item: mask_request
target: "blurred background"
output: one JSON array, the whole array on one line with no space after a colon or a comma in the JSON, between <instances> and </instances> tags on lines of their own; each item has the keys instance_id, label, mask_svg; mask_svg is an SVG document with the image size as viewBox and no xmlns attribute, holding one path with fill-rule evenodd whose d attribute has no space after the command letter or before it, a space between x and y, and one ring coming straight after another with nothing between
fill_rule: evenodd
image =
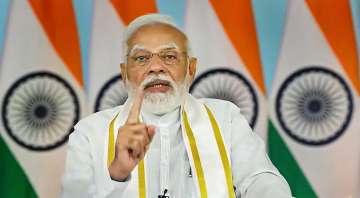
<instances>
[{"instance_id":1,"label":"blurred background","mask_svg":"<svg viewBox=\"0 0 360 198\"><path fill-rule=\"evenodd\" d=\"M123 61L122 33L127 24L138 16L149 13L169 14L189 36L193 56L198 58L197 75L189 90L195 97L208 97L228 100L239 106L255 133L259 134L267 145L270 158L289 183L294 197L360 197L360 62L360 0L354 0L176 0L0 0L0 110L1 114L0 131L0 197L58 197L61 187L61 177L63 173L67 139L75 123L80 119L94 112L122 104L128 98L120 75L119 64Z\"/></svg>"}]
</instances>

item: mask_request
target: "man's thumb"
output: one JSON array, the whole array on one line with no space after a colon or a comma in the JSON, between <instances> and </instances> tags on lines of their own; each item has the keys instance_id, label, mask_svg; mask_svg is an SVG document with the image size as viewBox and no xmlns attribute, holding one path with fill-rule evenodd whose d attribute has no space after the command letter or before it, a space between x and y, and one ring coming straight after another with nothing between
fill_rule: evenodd
<instances>
[{"instance_id":1,"label":"man's thumb","mask_svg":"<svg viewBox=\"0 0 360 198\"><path fill-rule=\"evenodd\" d=\"M155 135L155 131L156 127L151 125L148 125L147 128L148 135L150 139L151 141L154 135Z\"/></svg>"}]
</instances>

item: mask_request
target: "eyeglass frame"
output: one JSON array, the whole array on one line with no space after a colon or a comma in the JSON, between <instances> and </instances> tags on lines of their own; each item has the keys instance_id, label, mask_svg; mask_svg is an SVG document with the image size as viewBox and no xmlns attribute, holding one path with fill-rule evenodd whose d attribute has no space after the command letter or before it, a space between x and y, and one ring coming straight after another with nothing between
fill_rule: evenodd
<instances>
[{"instance_id":1,"label":"eyeglass frame","mask_svg":"<svg viewBox=\"0 0 360 198\"><path fill-rule=\"evenodd\" d=\"M139 50L142 51L149 53L150 56L149 56L148 60L144 62L144 64L139 65L134 63L134 65L144 67L142 66L147 66L151 61L155 54L162 62L163 63L168 66L172 66L175 65L181 61L181 60L182 59L178 58L177 62L176 62L172 64L166 63L163 56L162 58L160 55L161 53L170 52L175 52L181 54L186 54L186 60L188 60L190 58L187 51L169 50L165 50L155 53L151 52L147 50ZM131 57L130 54L126 54L126 57L129 58L133 59L135 61L134 59L136 59L135 57Z\"/></svg>"}]
</instances>

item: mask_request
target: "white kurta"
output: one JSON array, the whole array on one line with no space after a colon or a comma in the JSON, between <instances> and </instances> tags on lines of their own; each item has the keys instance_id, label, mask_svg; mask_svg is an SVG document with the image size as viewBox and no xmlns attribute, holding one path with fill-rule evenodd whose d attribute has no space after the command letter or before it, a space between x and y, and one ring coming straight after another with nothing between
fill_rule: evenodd
<instances>
[{"instance_id":1,"label":"white kurta","mask_svg":"<svg viewBox=\"0 0 360 198\"><path fill-rule=\"evenodd\" d=\"M233 182L236 188L236 197L273 198L291 197L289 186L270 161L266 153L264 144L261 138L252 132L248 124L236 106L229 102L211 99L201 100L211 109L218 123L229 152L232 170ZM111 109L96 113L82 120L75 126L75 130L71 135L69 140L65 174L63 180L63 188L62 197L115 197L119 198L126 197L123 192L132 178L124 182L118 182L111 180L107 167L108 127L110 122L122 107ZM147 164L146 169L148 197L155 198L168 188L167 196L178 198L189 198L196 197L195 181L191 175L191 169L184 142L181 133L180 111L177 109L162 116L158 116L142 113L141 115L144 122L156 126L156 132L147 154Z\"/></svg>"}]
</instances>

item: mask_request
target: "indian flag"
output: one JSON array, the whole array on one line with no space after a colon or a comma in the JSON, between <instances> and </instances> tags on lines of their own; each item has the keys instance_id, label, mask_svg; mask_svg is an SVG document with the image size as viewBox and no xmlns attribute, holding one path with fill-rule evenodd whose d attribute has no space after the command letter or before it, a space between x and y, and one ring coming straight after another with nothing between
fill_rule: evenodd
<instances>
[{"instance_id":1,"label":"indian flag","mask_svg":"<svg viewBox=\"0 0 360 198\"><path fill-rule=\"evenodd\" d=\"M32 0L27 1L17 0L11 2L2 59L0 69L0 110L1 114L0 131L0 197L59 197L61 177L63 173L67 138L73 126L83 114L84 108L83 85L79 42L73 8L71 0L48 0L44 1Z\"/></svg>"},{"instance_id":2,"label":"indian flag","mask_svg":"<svg viewBox=\"0 0 360 198\"><path fill-rule=\"evenodd\" d=\"M360 121L360 106L359 59L357 51L353 24L351 16L349 1L325 0L312 1L314 0L300 1L293 0L288 3L287 17L277 69L274 79L270 102L269 149L271 159L285 177L290 185L294 196L307 198L316 197L336 198L341 197L359 197L360 179Z\"/></svg>"},{"instance_id":3,"label":"indian flag","mask_svg":"<svg viewBox=\"0 0 360 198\"><path fill-rule=\"evenodd\" d=\"M185 20L185 29L190 39L193 55L198 58L197 75L189 91L196 97L204 97L221 99L230 101L239 106L242 113L256 132L266 140L267 116L265 92L262 69L260 58L258 42L256 34L255 23L252 8L251 1L236 1L226 0L222 1L212 0L197 0L195 1L187 1Z\"/></svg>"},{"instance_id":4,"label":"indian flag","mask_svg":"<svg viewBox=\"0 0 360 198\"><path fill-rule=\"evenodd\" d=\"M123 32L127 24L137 17L149 13L157 13L156 2L152 0L125 1L121 0L112 0L110 1L94 1L94 12L92 36L91 41L91 45L89 71L89 98L92 111L97 111L102 110L123 104L127 98L127 94L120 73L120 64L123 60L122 39Z\"/></svg>"}]
</instances>

